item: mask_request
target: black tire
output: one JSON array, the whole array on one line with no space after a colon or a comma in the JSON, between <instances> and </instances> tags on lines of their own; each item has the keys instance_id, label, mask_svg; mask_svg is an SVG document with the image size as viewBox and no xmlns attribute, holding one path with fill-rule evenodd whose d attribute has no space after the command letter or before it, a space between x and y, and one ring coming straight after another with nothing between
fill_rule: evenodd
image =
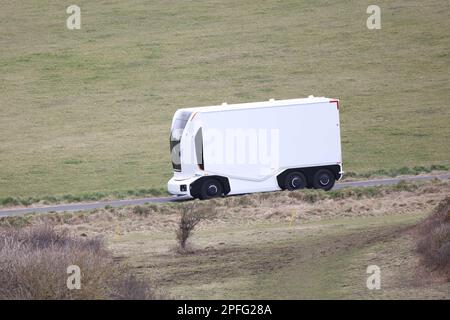
<instances>
[{"instance_id":1,"label":"black tire","mask_svg":"<svg viewBox=\"0 0 450 320\"><path fill-rule=\"evenodd\" d=\"M286 177L284 183L284 188L288 190L293 190L305 188L307 185L307 180L305 175L301 172L290 172Z\"/></svg>"},{"instance_id":2,"label":"black tire","mask_svg":"<svg viewBox=\"0 0 450 320\"><path fill-rule=\"evenodd\" d=\"M320 169L314 174L313 183L313 187L316 189L330 190L334 185L335 183L335 177L333 173L330 170L326 169Z\"/></svg>"},{"instance_id":3,"label":"black tire","mask_svg":"<svg viewBox=\"0 0 450 320\"><path fill-rule=\"evenodd\" d=\"M214 198L215 197L219 197L223 195L223 187L221 183L218 180L214 179L206 179L202 184L199 197L201 200Z\"/></svg>"}]
</instances>

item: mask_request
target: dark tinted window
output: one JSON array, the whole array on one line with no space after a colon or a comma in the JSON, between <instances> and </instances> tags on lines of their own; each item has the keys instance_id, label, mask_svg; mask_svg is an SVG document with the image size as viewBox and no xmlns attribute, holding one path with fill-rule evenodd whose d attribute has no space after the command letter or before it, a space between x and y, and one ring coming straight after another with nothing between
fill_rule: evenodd
<instances>
[{"instance_id":1,"label":"dark tinted window","mask_svg":"<svg viewBox=\"0 0 450 320\"><path fill-rule=\"evenodd\" d=\"M182 134L187 122L187 118L186 120L180 119L175 119L171 132L170 137L170 147L171 159L174 172L175 171L181 171L181 163L180 142Z\"/></svg>"},{"instance_id":2,"label":"dark tinted window","mask_svg":"<svg viewBox=\"0 0 450 320\"><path fill-rule=\"evenodd\" d=\"M203 151L203 141L202 128L200 128L197 132L195 136L195 148L197 163L200 169L203 170L204 170Z\"/></svg>"}]
</instances>

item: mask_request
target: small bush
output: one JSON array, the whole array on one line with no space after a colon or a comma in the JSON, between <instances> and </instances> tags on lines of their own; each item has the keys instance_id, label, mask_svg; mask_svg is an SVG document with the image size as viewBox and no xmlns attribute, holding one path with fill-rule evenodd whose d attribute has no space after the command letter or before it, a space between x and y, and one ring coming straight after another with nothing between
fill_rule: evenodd
<instances>
[{"instance_id":1,"label":"small bush","mask_svg":"<svg viewBox=\"0 0 450 320\"><path fill-rule=\"evenodd\" d=\"M303 200L310 203L314 203L320 200L322 200L328 197L324 191L316 190L306 190L304 191L302 200Z\"/></svg>"},{"instance_id":2,"label":"small bush","mask_svg":"<svg viewBox=\"0 0 450 320\"><path fill-rule=\"evenodd\" d=\"M0 228L0 299L150 299L156 296L148 289L148 284L131 276L126 268L116 264L105 247L103 241L99 238L84 238L71 236L67 231L58 231L47 225L39 225L20 229L12 228ZM68 290L67 285L67 268L70 264L80 266L81 274L81 290Z\"/></svg>"},{"instance_id":3,"label":"small bush","mask_svg":"<svg viewBox=\"0 0 450 320\"><path fill-rule=\"evenodd\" d=\"M19 199L11 197L8 197L0 199L0 204L3 206L10 206L19 205L21 204Z\"/></svg>"},{"instance_id":4,"label":"small bush","mask_svg":"<svg viewBox=\"0 0 450 320\"><path fill-rule=\"evenodd\" d=\"M133 209L133 213L142 216L147 216L151 213L151 209L149 207L139 206L135 206Z\"/></svg>"},{"instance_id":5,"label":"small bush","mask_svg":"<svg viewBox=\"0 0 450 320\"><path fill-rule=\"evenodd\" d=\"M111 283L111 287L110 298L118 300L142 300L150 298L148 297L157 298L156 294L152 291L147 282L142 281L138 279L133 275L126 275L117 279L113 279Z\"/></svg>"},{"instance_id":6,"label":"small bush","mask_svg":"<svg viewBox=\"0 0 450 320\"><path fill-rule=\"evenodd\" d=\"M353 188L342 188L344 189L330 190L328 193L331 199L343 199L347 198L356 197L356 194Z\"/></svg>"},{"instance_id":7,"label":"small bush","mask_svg":"<svg viewBox=\"0 0 450 320\"><path fill-rule=\"evenodd\" d=\"M425 173L430 173L433 169L422 166L415 166L414 168L413 166L413 170L416 174Z\"/></svg>"},{"instance_id":8,"label":"small bush","mask_svg":"<svg viewBox=\"0 0 450 320\"><path fill-rule=\"evenodd\" d=\"M1 217L0 220L0 226L13 227L17 227L19 228L24 227L30 224L30 216L9 216L5 217Z\"/></svg>"},{"instance_id":9,"label":"small bush","mask_svg":"<svg viewBox=\"0 0 450 320\"><path fill-rule=\"evenodd\" d=\"M310 203L314 203L318 201L323 200L329 197L329 195L325 192L321 190L320 190L301 189L303 190L299 190L291 191L287 195L291 198L293 198L299 201L304 201Z\"/></svg>"},{"instance_id":10,"label":"small bush","mask_svg":"<svg viewBox=\"0 0 450 320\"><path fill-rule=\"evenodd\" d=\"M419 251L425 255L426 262L430 265L434 266L438 268L450 268L450 224L442 224L431 231L431 233L423 240L418 244Z\"/></svg>"},{"instance_id":11,"label":"small bush","mask_svg":"<svg viewBox=\"0 0 450 320\"><path fill-rule=\"evenodd\" d=\"M401 180L401 181L394 185L393 188L394 190L401 191L408 191L410 192L416 190L418 187L418 185L414 184L408 183L404 180Z\"/></svg>"},{"instance_id":12,"label":"small bush","mask_svg":"<svg viewBox=\"0 0 450 320\"><path fill-rule=\"evenodd\" d=\"M431 171L435 170L438 171L445 171L449 170L449 167L445 165L432 165L430 168Z\"/></svg>"},{"instance_id":13,"label":"small bush","mask_svg":"<svg viewBox=\"0 0 450 320\"><path fill-rule=\"evenodd\" d=\"M433 214L423 221L419 227L419 230L421 237L418 243L418 251L422 254L424 263L429 266L443 271L450 276L450 197L448 197L440 203L436 208Z\"/></svg>"},{"instance_id":14,"label":"small bush","mask_svg":"<svg viewBox=\"0 0 450 320\"><path fill-rule=\"evenodd\" d=\"M368 187L356 188L353 190L355 194L357 199L366 198L372 198L380 196L383 194L383 189L378 186L370 186Z\"/></svg>"},{"instance_id":15,"label":"small bush","mask_svg":"<svg viewBox=\"0 0 450 320\"><path fill-rule=\"evenodd\" d=\"M257 204L253 195L251 195L245 194L247 195L242 195L235 198L236 204L245 207L253 206L257 205Z\"/></svg>"},{"instance_id":16,"label":"small bush","mask_svg":"<svg viewBox=\"0 0 450 320\"><path fill-rule=\"evenodd\" d=\"M194 203L188 203L180 206L180 219L178 223L178 227L176 231L176 238L178 243L178 247L180 252L186 252L187 241L192 234L194 229L199 222L208 217L212 214L209 207L205 206L199 206Z\"/></svg>"},{"instance_id":17,"label":"small bush","mask_svg":"<svg viewBox=\"0 0 450 320\"><path fill-rule=\"evenodd\" d=\"M134 212L132 213L142 216L146 216L150 215L153 212L158 212L159 208L156 204L146 204L143 206L135 206L132 211Z\"/></svg>"}]
</instances>

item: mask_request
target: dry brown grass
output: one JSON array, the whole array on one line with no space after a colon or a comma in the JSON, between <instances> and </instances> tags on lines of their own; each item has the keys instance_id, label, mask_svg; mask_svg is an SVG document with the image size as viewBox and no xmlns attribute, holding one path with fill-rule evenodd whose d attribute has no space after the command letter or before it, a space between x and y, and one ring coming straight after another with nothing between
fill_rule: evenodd
<instances>
[{"instance_id":1,"label":"dry brown grass","mask_svg":"<svg viewBox=\"0 0 450 320\"><path fill-rule=\"evenodd\" d=\"M262 208L250 208L232 207L233 211L219 213L216 219L204 221L198 225L192 239L195 246L195 254L179 255L173 252L173 230L166 226L159 229L132 231L120 236L111 235L111 248L115 254L126 260L138 271L149 276L157 286L163 288L176 297L192 299L264 299L333 298L380 299L448 299L448 282L423 269L416 249L417 239L416 224L433 210L448 189L434 188L426 189L422 186L412 191L397 191L377 197L320 200L314 203L306 202L298 204L317 209L325 208L322 214L295 220L285 216L284 205L272 208L266 217L262 212L268 204L263 202ZM366 267L373 263L382 267L382 290L378 292L369 292L366 287ZM220 202L231 199L219 199L212 202L221 211ZM349 203L353 206L353 211L345 212ZM261 211L249 217L252 209ZM326 210L334 210L333 215L327 214ZM253 201L252 197L246 197L246 201ZM359 201L363 202L360 207L356 206ZM167 215L156 215L162 218Z\"/></svg>"},{"instance_id":2,"label":"dry brown grass","mask_svg":"<svg viewBox=\"0 0 450 320\"><path fill-rule=\"evenodd\" d=\"M429 212L444 197L450 193L450 183L446 181L431 181L419 184L407 183L384 187L341 189L330 192L314 190L306 190L287 192L274 192L237 196L201 201L188 201L196 206L196 211L214 213L214 215L207 215L197 227L199 230L214 225L234 224L239 225L254 223L289 222L303 222L325 220L343 217L383 216L394 213L403 215L407 215L413 212ZM66 228L79 235L84 233L90 236L109 234L122 235L131 232L138 231L173 232L178 226L181 207L188 203L171 203L167 204L151 204L133 207L95 209L89 212L36 214L20 217L0 218L0 225L16 226L31 225L39 223L45 223Z\"/></svg>"},{"instance_id":3,"label":"dry brown grass","mask_svg":"<svg viewBox=\"0 0 450 320\"><path fill-rule=\"evenodd\" d=\"M415 297L419 298L430 297L447 298L446 283L430 281L423 283L415 283L416 272L421 264L416 249L417 234L402 233L403 226L413 226L450 193L449 182L432 181L418 184L404 183L394 186L341 190L329 193L312 190L266 193L180 203L142 205L137 207L112 208L76 213L31 215L17 221L11 218L3 219L3 224L32 225L44 222L54 225L56 229L68 228L74 234L87 234L87 240L100 233L106 236L108 247L114 254L116 260L124 259L136 273L150 278L157 288L162 288L172 296L190 298L301 297L310 298L325 297L368 297L361 275L365 275L365 269L355 269L357 265L378 264L383 265L384 293L381 297L394 298ZM176 243L174 233L180 220L180 211L186 205L195 207L195 212L215 212L215 216L209 216L196 226L192 241L195 246L194 254L179 255L173 250ZM387 231L400 238L387 238ZM430 272L426 271L421 279L428 279ZM349 279L340 277L340 272L347 274Z\"/></svg>"},{"instance_id":4,"label":"dry brown grass","mask_svg":"<svg viewBox=\"0 0 450 320\"><path fill-rule=\"evenodd\" d=\"M64 230L58 231L48 225L38 225L21 229L3 228L0 231L0 299L150 299L156 297L146 282L136 279L125 267L114 263L113 258L105 248L103 241L99 238L89 238L85 239L73 236ZM81 270L81 290L68 290L66 283L68 276L67 267L71 265L78 265Z\"/></svg>"},{"instance_id":5,"label":"dry brown grass","mask_svg":"<svg viewBox=\"0 0 450 320\"><path fill-rule=\"evenodd\" d=\"M418 245L418 251L423 255L423 261L427 266L440 271L449 277L450 277L450 195L443 200L439 204L431 215L420 224L419 231L421 236Z\"/></svg>"}]
</instances>

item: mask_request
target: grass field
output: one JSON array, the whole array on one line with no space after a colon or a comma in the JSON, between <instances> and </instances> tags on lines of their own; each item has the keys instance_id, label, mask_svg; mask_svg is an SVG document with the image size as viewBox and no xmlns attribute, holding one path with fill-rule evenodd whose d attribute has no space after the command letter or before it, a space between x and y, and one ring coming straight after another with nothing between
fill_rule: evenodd
<instances>
[{"instance_id":1,"label":"grass field","mask_svg":"<svg viewBox=\"0 0 450 320\"><path fill-rule=\"evenodd\" d=\"M168 132L172 114L179 107L301 97L311 95L341 98L342 139L345 170L355 172L450 163L450 113L450 37L449 2L444 0L416 1L377 1L382 11L382 30L366 29L366 8L372 1L236 1L93 1L79 0L75 3L81 7L82 30L69 31L65 28L66 8L74 2L19 0L1 3L0 11L0 197L15 196L24 197L155 188L162 188L171 175L168 147Z\"/></svg>"}]
</instances>

